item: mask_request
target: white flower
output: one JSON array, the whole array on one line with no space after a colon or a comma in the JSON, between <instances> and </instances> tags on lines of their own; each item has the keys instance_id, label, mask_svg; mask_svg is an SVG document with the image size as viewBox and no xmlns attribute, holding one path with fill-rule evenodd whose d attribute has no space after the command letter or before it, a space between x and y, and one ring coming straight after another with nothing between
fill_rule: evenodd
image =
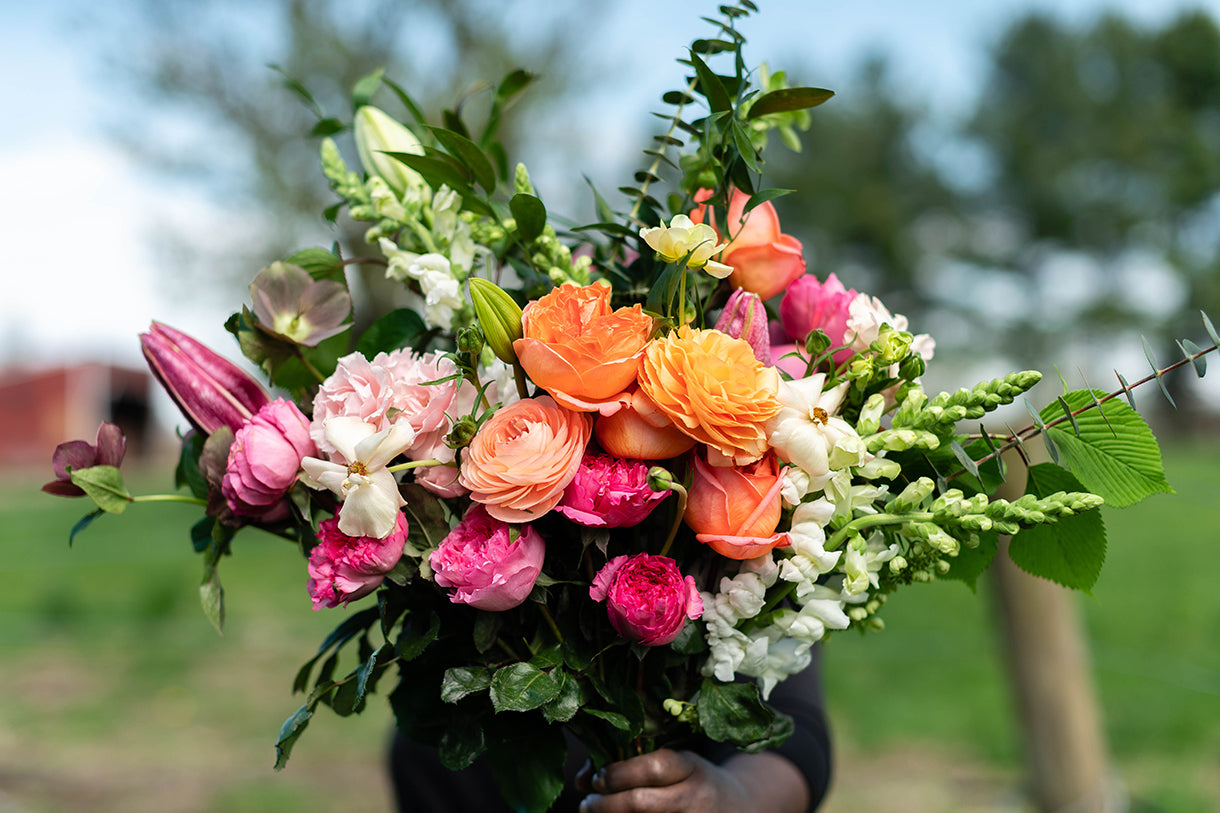
<instances>
[{"instance_id":1,"label":"white flower","mask_svg":"<svg viewBox=\"0 0 1220 813\"><path fill-rule=\"evenodd\" d=\"M806 378L780 382L778 396L782 408L767 424L768 443L783 459L807 473L810 478L808 492L820 490L829 480L832 471L865 462L868 454L856 431L836 413L850 385L846 382L824 393L825 374L819 373Z\"/></svg>"},{"instance_id":2,"label":"white flower","mask_svg":"<svg viewBox=\"0 0 1220 813\"><path fill-rule=\"evenodd\" d=\"M844 602L839 592L819 584L809 594L799 611L787 610L776 615L775 624L788 635L801 641L810 644L817 642L825 635L827 629L846 629L851 623L843 608Z\"/></svg>"},{"instance_id":3,"label":"white flower","mask_svg":"<svg viewBox=\"0 0 1220 813\"><path fill-rule=\"evenodd\" d=\"M849 317L847 323L847 335L855 335L850 348L856 352L863 352L878 338L882 325L887 324L895 330L908 331L908 318L901 314L891 314L880 299L861 293L849 305ZM926 361L932 358L935 346L935 340L928 334L920 334L913 337L911 348Z\"/></svg>"},{"instance_id":4,"label":"white flower","mask_svg":"<svg viewBox=\"0 0 1220 813\"><path fill-rule=\"evenodd\" d=\"M330 490L344 500L339 512L339 530L348 536L384 538L394 529L398 511L405 503L400 494L395 476L386 469L387 464L414 443L415 431L407 422L398 422L381 431L354 416L337 416L325 420L324 427L326 440L333 445L348 463L342 464L310 457L301 460L307 484L314 488Z\"/></svg>"},{"instance_id":5,"label":"white flower","mask_svg":"<svg viewBox=\"0 0 1220 813\"><path fill-rule=\"evenodd\" d=\"M875 589L879 586L878 573L883 565L899 553L899 547L896 543L885 547L880 534L874 534L867 543L858 537L847 546L843 560L845 577L843 584L843 592L850 597L866 592L870 586Z\"/></svg>"},{"instance_id":6,"label":"white flower","mask_svg":"<svg viewBox=\"0 0 1220 813\"><path fill-rule=\"evenodd\" d=\"M640 235L651 248L666 262L675 262L687 256L687 267L691 269L705 267L708 273L719 280L727 277L732 271L731 267L709 259L725 248L728 242L717 244L717 234L709 224L694 224L686 214L679 214L672 218L668 227L664 226L640 229Z\"/></svg>"},{"instance_id":7,"label":"white flower","mask_svg":"<svg viewBox=\"0 0 1220 813\"><path fill-rule=\"evenodd\" d=\"M464 303L460 293L459 282L445 271L429 270L421 276L420 283L425 299L424 321L430 327L450 328L455 310L461 307Z\"/></svg>"}]
</instances>

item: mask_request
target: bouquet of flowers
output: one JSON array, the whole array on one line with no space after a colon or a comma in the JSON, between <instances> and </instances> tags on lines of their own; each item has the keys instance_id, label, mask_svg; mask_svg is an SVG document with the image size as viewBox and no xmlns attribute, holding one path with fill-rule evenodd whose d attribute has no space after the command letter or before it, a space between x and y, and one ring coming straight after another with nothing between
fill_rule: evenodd
<instances>
[{"instance_id":1,"label":"bouquet of flowers","mask_svg":"<svg viewBox=\"0 0 1220 813\"><path fill-rule=\"evenodd\" d=\"M999 534L1015 535L1010 554L1027 571L1087 591L1105 555L1099 504L1125 505L1167 488L1155 439L1122 392L1067 391L1021 431L989 432L979 419L1029 390L1041 377L1029 370L931 397L919 385L935 343L873 297L807 272L800 242L783 231L771 200L788 191L762 187L763 150L772 134L793 145L810 109L833 95L745 65L735 22L754 5L722 6L715 37L692 43L687 87L665 94L669 126L626 194L626 213L596 195L599 222L574 229L551 217L521 164L511 169L494 133L503 109L530 81L521 71L495 89L485 130L473 133L455 113L431 127L405 90L377 73L356 85L353 122L328 121L320 165L339 201L326 215L362 221L377 256L346 259L337 248L303 250L257 273L247 303L226 326L282 396L276 397L234 364L176 329L156 322L140 339L151 369L190 423L175 476L180 498L205 506L189 535L204 561L202 605L218 628L225 616L218 567L242 526L262 527L299 545L298 568L314 610L356 605L298 673L293 688L306 696L275 742L279 768L321 704L344 716L361 710L389 674L392 712L406 736L436 745L445 764L457 769L488 753L507 799L520 809L545 810L563 787L564 728L586 744L596 765L701 736L751 751L770 748L791 733L791 721L767 706L773 686L808 666L811 647L836 630L879 629L886 597L905 585L947 577L973 582L995 555ZM122 482L123 437L104 424L94 444L76 440L55 450L53 494L88 495L98 507L71 531L140 500ZM352 264L380 267L398 290L379 318L356 327L346 271ZM1013 502L991 497L1006 474L999 454L1039 434L1056 462L1030 466L1026 494ZM359 164L350 164L331 136L351 130ZM379 90L402 109L410 125L371 105ZM663 205L652 190L662 183L672 188ZM1209 352L1190 345L1182 365Z\"/></svg>"}]
</instances>

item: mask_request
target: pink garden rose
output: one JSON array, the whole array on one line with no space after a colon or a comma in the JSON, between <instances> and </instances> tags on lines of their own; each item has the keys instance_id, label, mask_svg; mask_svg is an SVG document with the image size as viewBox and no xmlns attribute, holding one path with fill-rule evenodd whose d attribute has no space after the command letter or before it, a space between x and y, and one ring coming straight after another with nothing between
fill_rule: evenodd
<instances>
[{"instance_id":1,"label":"pink garden rose","mask_svg":"<svg viewBox=\"0 0 1220 813\"><path fill-rule=\"evenodd\" d=\"M405 515L399 511L393 530L383 539L368 537L350 537L339 531L337 516L321 521L317 537L319 541L310 553L308 571L310 578L308 587L315 611L325 607L333 608L360 598L376 590L401 558L408 533L408 525Z\"/></svg>"},{"instance_id":2,"label":"pink garden rose","mask_svg":"<svg viewBox=\"0 0 1220 813\"><path fill-rule=\"evenodd\" d=\"M454 589L449 598L455 603L465 603L482 610L501 611L517 606L528 597L541 571L545 550L543 538L529 525L511 526L492 517L484 507L476 503L472 505L463 518L429 557L437 585Z\"/></svg>"},{"instance_id":3,"label":"pink garden rose","mask_svg":"<svg viewBox=\"0 0 1220 813\"><path fill-rule=\"evenodd\" d=\"M661 500L668 496L669 491L655 492L648 485L649 465L639 460L625 460L602 454L585 454L575 478L566 489L562 500L555 510L574 522L587 526L604 527L635 526L647 517Z\"/></svg>"},{"instance_id":4,"label":"pink garden rose","mask_svg":"<svg viewBox=\"0 0 1220 813\"><path fill-rule=\"evenodd\" d=\"M614 557L597 574L590 589L590 597L595 601L606 601L609 620L619 636L650 646L658 646L670 643L677 637L688 619L697 619L703 614L703 603L693 578L689 576L683 577L675 561L665 556L640 553Z\"/></svg>"},{"instance_id":5,"label":"pink garden rose","mask_svg":"<svg viewBox=\"0 0 1220 813\"><path fill-rule=\"evenodd\" d=\"M328 418L341 415L359 417L380 431L397 422L406 422L416 431L416 445L429 444L448 431L447 413L458 386L456 379L439 384L425 384L451 375L457 370L453 362L433 353L418 355L407 348L387 353L380 353L370 361L358 352L341 358L335 371L323 384L315 397L311 433L320 450L332 459L338 451L325 440L324 425Z\"/></svg>"},{"instance_id":6,"label":"pink garden rose","mask_svg":"<svg viewBox=\"0 0 1220 813\"><path fill-rule=\"evenodd\" d=\"M309 430L309 421L293 403L281 398L264 406L236 432L229 453L221 490L228 506L236 514L272 522L287 517L287 507L281 500L296 481L303 457L316 455L316 449Z\"/></svg>"}]
</instances>

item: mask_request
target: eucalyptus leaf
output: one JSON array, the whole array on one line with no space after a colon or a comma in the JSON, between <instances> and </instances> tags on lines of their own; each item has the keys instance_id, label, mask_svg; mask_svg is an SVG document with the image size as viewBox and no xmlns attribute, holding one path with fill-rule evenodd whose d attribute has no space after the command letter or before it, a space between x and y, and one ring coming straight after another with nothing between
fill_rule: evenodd
<instances>
[{"instance_id":1,"label":"eucalyptus leaf","mask_svg":"<svg viewBox=\"0 0 1220 813\"><path fill-rule=\"evenodd\" d=\"M803 87L777 89L765 94L754 101L750 108L747 118L752 120L766 115L806 109L820 105L835 95L833 91L821 88Z\"/></svg>"},{"instance_id":2,"label":"eucalyptus leaf","mask_svg":"<svg viewBox=\"0 0 1220 813\"><path fill-rule=\"evenodd\" d=\"M546 225L547 213L545 206L541 200L532 194L519 193L514 195L509 204L512 215L516 222L518 232L522 240L526 242L531 242L541 235Z\"/></svg>"}]
</instances>

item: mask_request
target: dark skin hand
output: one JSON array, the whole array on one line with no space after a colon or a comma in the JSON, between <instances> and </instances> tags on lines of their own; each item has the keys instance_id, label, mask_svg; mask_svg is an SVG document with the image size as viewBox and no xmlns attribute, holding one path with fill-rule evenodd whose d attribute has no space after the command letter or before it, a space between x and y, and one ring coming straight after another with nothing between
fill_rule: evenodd
<instances>
[{"instance_id":1,"label":"dark skin hand","mask_svg":"<svg viewBox=\"0 0 1220 813\"><path fill-rule=\"evenodd\" d=\"M692 752L663 749L608 765L592 777L584 770L577 780L577 788L589 794L580 806L581 813L740 813L747 810L762 813L800 813L808 807L809 792L803 777L790 761L775 753L737 754L719 766Z\"/></svg>"}]
</instances>

